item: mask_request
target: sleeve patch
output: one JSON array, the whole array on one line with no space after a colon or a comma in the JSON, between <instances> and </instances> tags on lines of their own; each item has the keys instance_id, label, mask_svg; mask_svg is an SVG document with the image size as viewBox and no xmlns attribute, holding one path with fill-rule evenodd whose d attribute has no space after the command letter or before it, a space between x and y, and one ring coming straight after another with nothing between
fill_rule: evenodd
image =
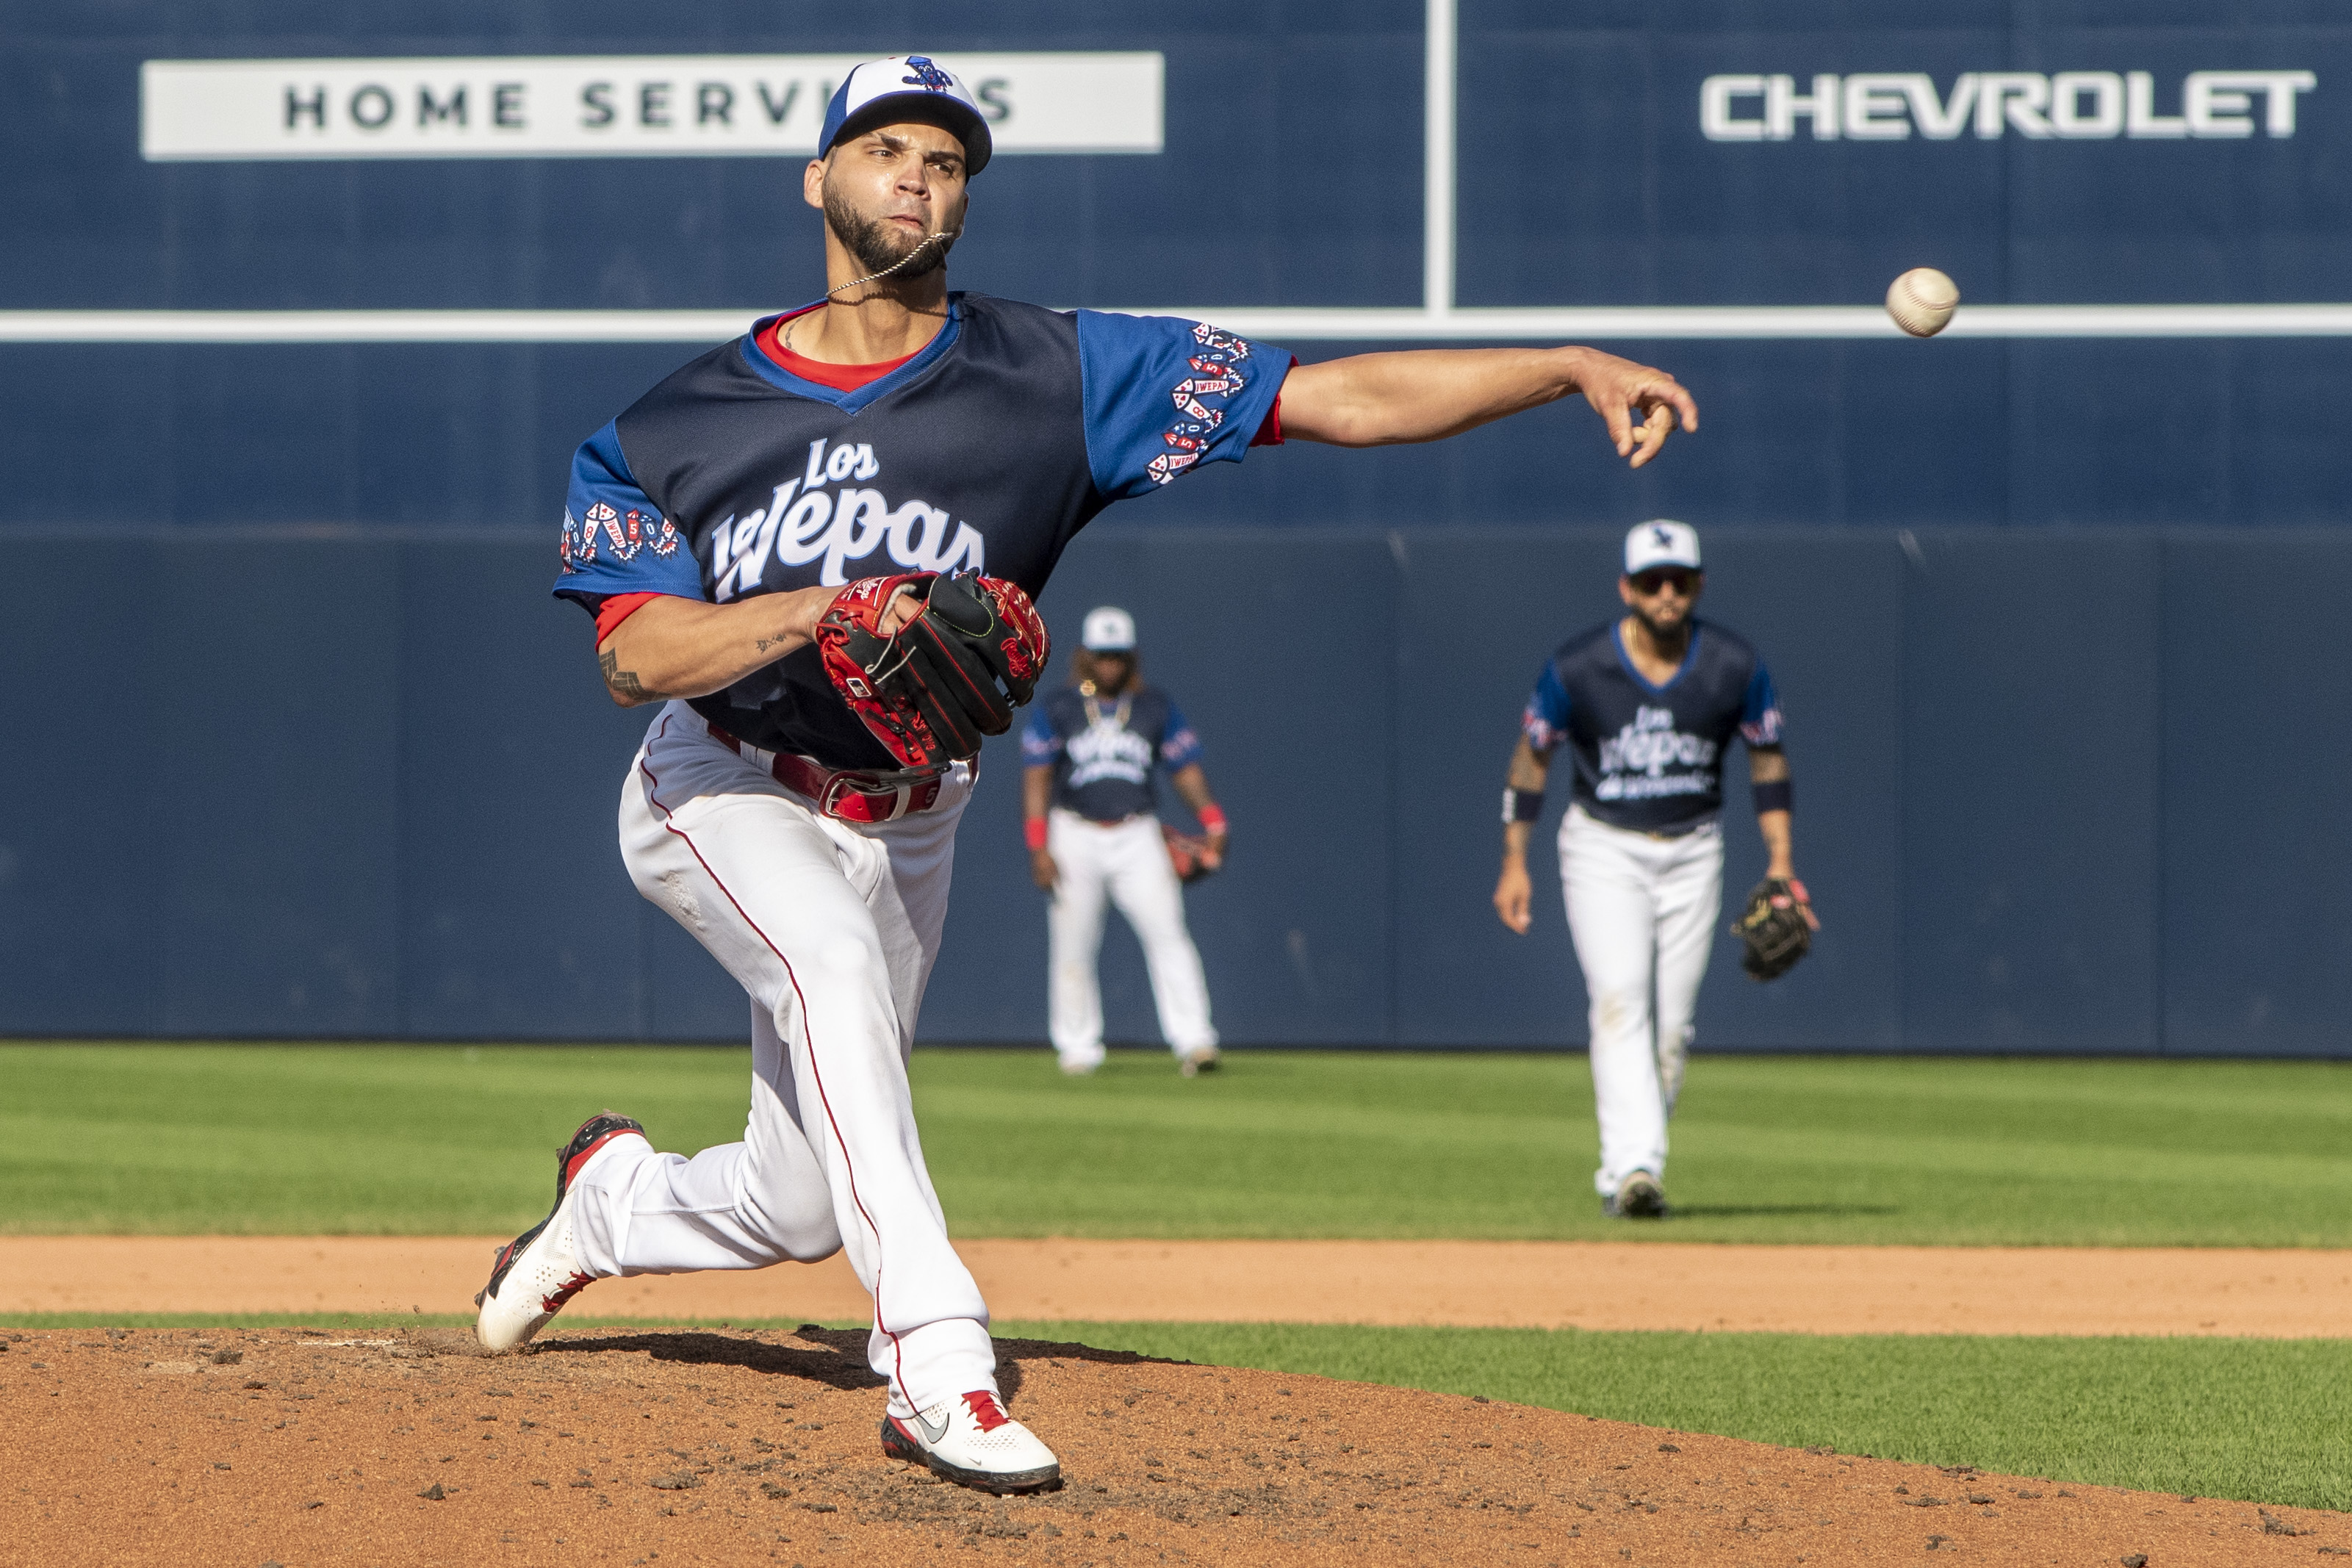
<instances>
[{"instance_id":1,"label":"sleeve patch","mask_svg":"<svg viewBox=\"0 0 2352 1568\"><path fill-rule=\"evenodd\" d=\"M1559 676L1556 661L1547 661L1523 711L1520 729L1532 748L1539 752L1550 752L1567 738L1571 708L1565 688Z\"/></svg>"},{"instance_id":2,"label":"sleeve patch","mask_svg":"<svg viewBox=\"0 0 2352 1568\"><path fill-rule=\"evenodd\" d=\"M633 594L657 594L705 600L700 573L683 533L632 476L614 424L606 424L574 454L558 545L560 569L553 593L573 599L593 612L604 599Z\"/></svg>"},{"instance_id":3,"label":"sleeve patch","mask_svg":"<svg viewBox=\"0 0 2352 1568\"><path fill-rule=\"evenodd\" d=\"M1046 710L1041 706L1023 729L1021 743L1024 763L1030 765L1049 765L1058 759L1064 749L1064 741L1055 730Z\"/></svg>"},{"instance_id":4,"label":"sleeve patch","mask_svg":"<svg viewBox=\"0 0 2352 1568\"><path fill-rule=\"evenodd\" d=\"M1765 666L1759 660L1746 691L1740 731L1743 738L1749 746L1773 746L1780 743L1783 731L1783 717L1778 702L1777 691Z\"/></svg>"},{"instance_id":5,"label":"sleeve patch","mask_svg":"<svg viewBox=\"0 0 2352 1568\"><path fill-rule=\"evenodd\" d=\"M1192 374L1178 382L1171 393L1176 416L1160 437L1168 449L1147 463L1146 471L1153 484L1165 485L1195 462L1223 422L1230 408L1250 383L1238 367L1250 357L1249 342L1202 322L1192 329L1198 350L1187 361Z\"/></svg>"},{"instance_id":6,"label":"sleeve patch","mask_svg":"<svg viewBox=\"0 0 2352 1568\"><path fill-rule=\"evenodd\" d=\"M595 562L602 548L616 564L633 562L641 551L649 549L655 557L667 559L676 553L681 538L671 521L633 506L624 513L608 501L598 500L587 505L585 517L575 521L569 507L565 510L559 555L563 574L579 572Z\"/></svg>"},{"instance_id":7,"label":"sleeve patch","mask_svg":"<svg viewBox=\"0 0 2352 1568\"><path fill-rule=\"evenodd\" d=\"M1142 317L1084 310L1076 312L1085 432L1090 474L1101 493L1118 500L1149 494L1203 465L1241 459L1266 426L1292 362L1288 354L1209 324L1170 317Z\"/></svg>"}]
</instances>

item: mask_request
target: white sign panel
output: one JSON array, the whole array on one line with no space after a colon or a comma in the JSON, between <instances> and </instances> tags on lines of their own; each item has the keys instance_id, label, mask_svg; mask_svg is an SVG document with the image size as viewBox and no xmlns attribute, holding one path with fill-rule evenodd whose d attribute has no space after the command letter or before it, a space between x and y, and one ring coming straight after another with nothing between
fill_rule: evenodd
<instances>
[{"instance_id":1,"label":"white sign panel","mask_svg":"<svg viewBox=\"0 0 2352 1568\"><path fill-rule=\"evenodd\" d=\"M238 161L305 159L813 155L830 95L861 55L807 55L145 61L142 70L142 150L147 160ZM1162 150L1164 59L1159 52L939 55L939 60L964 79L988 113L997 153L1157 153Z\"/></svg>"}]
</instances>

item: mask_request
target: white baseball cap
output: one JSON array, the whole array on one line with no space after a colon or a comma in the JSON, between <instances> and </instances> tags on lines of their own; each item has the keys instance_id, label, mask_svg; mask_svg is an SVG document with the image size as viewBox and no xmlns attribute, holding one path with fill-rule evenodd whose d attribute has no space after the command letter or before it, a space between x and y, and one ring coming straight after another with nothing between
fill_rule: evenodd
<instances>
[{"instance_id":1,"label":"white baseball cap","mask_svg":"<svg viewBox=\"0 0 2352 1568\"><path fill-rule=\"evenodd\" d=\"M1627 533L1624 547L1624 574L1631 577L1655 566L1677 566L1698 571L1702 564L1697 535L1689 525L1671 520L1656 519L1638 524Z\"/></svg>"},{"instance_id":2,"label":"white baseball cap","mask_svg":"<svg viewBox=\"0 0 2352 1568\"><path fill-rule=\"evenodd\" d=\"M1105 605L1090 611L1085 618L1081 637L1081 645L1090 652L1130 652L1137 645L1135 623L1129 613L1118 607Z\"/></svg>"},{"instance_id":3,"label":"white baseball cap","mask_svg":"<svg viewBox=\"0 0 2352 1568\"><path fill-rule=\"evenodd\" d=\"M915 54L866 62L853 68L830 100L819 139L819 156L827 155L841 140L900 118L935 121L959 137L963 144L966 177L977 174L990 160L993 143L985 115L962 81L926 55Z\"/></svg>"}]
</instances>

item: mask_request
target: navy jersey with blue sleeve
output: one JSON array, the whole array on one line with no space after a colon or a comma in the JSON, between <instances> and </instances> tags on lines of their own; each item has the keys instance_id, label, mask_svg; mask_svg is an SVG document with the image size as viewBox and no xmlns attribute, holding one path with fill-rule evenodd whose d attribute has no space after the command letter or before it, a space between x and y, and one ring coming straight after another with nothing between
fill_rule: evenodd
<instances>
[{"instance_id":1,"label":"navy jersey with blue sleeve","mask_svg":"<svg viewBox=\"0 0 2352 1568\"><path fill-rule=\"evenodd\" d=\"M594 612L610 596L651 592L715 603L905 571L979 569L1038 595L1069 539L1111 501L1149 494L1200 464L1241 458L1275 404L1291 357L1207 325L1177 319L1054 310L970 293L952 293L942 331L907 363L852 392L804 382L774 363L754 340L776 317L683 366L582 446L572 463L554 592ZM756 747L807 754L832 767L889 769L895 761L838 698L809 647L691 704L707 719Z\"/></svg>"},{"instance_id":2,"label":"navy jersey with blue sleeve","mask_svg":"<svg viewBox=\"0 0 2352 1568\"><path fill-rule=\"evenodd\" d=\"M1754 747L1780 744L1783 723L1777 693L1759 654L1743 639L1712 624L1695 621L1684 661L1667 682L1655 686L1633 668L1622 646L1615 621L1567 641L1543 667L1523 715L1522 731L1534 749L1546 753L1565 742L1574 761L1572 797L1589 815L1610 825L1642 832L1676 834L1696 828L1717 816L1722 805L1721 763L1735 734Z\"/></svg>"},{"instance_id":3,"label":"navy jersey with blue sleeve","mask_svg":"<svg viewBox=\"0 0 2352 1568\"><path fill-rule=\"evenodd\" d=\"M1201 742L1172 700L1158 689L1142 686L1120 700L1087 699L1076 687L1064 687L1040 701L1023 732L1024 761L1032 765L1054 766L1053 805L1107 824L1156 810L1155 767L1174 773L1202 757Z\"/></svg>"}]
</instances>

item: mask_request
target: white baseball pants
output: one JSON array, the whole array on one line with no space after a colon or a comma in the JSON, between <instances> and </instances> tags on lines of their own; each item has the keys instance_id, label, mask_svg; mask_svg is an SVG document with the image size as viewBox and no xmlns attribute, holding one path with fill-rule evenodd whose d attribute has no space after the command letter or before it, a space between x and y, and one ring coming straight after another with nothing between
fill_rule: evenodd
<instances>
[{"instance_id":1,"label":"white baseball pants","mask_svg":"<svg viewBox=\"0 0 2352 1568\"><path fill-rule=\"evenodd\" d=\"M1049 814L1047 847L1059 873L1049 908L1049 1036L1064 1065L1089 1068L1104 1060L1103 1023L1097 964L1107 902L1114 903L1134 930L1143 949L1163 1039L1176 1056L1217 1044L1202 965L1186 924L1181 887L1169 858L1160 821L1145 814L1109 826L1059 807Z\"/></svg>"},{"instance_id":2,"label":"white baseball pants","mask_svg":"<svg viewBox=\"0 0 2352 1568\"><path fill-rule=\"evenodd\" d=\"M1606 1198L1636 1169L1664 1179L1668 1122L1679 1092L1695 1029L1694 1016L1720 908L1724 849L1719 826L1713 823L1676 837L1662 838L1611 826L1572 805L1561 823L1558 844L1568 922L1590 1000L1591 1061L1601 1150L1595 1187Z\"/></svg>"},{"instance_id":3,"label":"white baseball pants","mask_svg":"<svg viewBox=\"0 0 2352 1568\"><path fill-rule=\"evenodd\" d=\"M904 1418L940 1399L996 1386L986 1308L974 1280L953 1250L920 1149L906 1071L922 993L940 945L951 876L954 832L971 789L970 771L955 768L932 809L877 826L835 821L770 776L765 753L730 750L685 702L670 702L654 721L621 795L619 826L624 859L639 890L690 931L751 995L752 1100L744 1141L682 1157L623 1140L580 1181L578 1233L583 1268L596 1278L816 1261L842 1249L876 1303L868 1361L889 1382L890 1411Z\"/></svg>"}]
</instances>

